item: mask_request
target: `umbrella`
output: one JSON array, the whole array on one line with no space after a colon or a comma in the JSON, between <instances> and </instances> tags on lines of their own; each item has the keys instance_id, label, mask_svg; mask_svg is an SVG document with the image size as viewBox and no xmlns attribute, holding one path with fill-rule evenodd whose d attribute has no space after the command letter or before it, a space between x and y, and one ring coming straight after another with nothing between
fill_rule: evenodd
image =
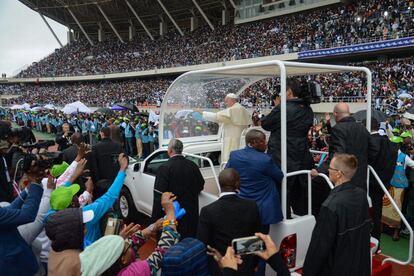
<instances>
[{"instance_id":1,"label":"umbrella","mask_svg":"<svg viewBox=\"0 0 414 276\"><path fill-rule=\"evenodd\" d=\"M411 108L403 114L403 117L411 120L414 120L414 107Z\"/></svg>"},{"instance_id":2,"label":"umbrella","mask_svg":"<svg viewBox=\"0 0 414 276\"><path fill-rule=\"evenodd\" d=\"M375 109L371 109L371 117L376 119L379 123L382 122L386 121L387 117L388 116L384 113L380 111ZM353 114L353 117L358 121L362 121L366 119L366 110L362 110Z\"/></svg>"},{"instance_id":3,"label":"umbrella","mask_svg":"<svg viewBox=\"0 0 414 276\"><path fill-rule=\"evenodd\" d=\"M117 106L122 107L126 109L128 109L132 111L138 111L136 107L132 104L124 102L116 104Z\"/></svg>"},{"instance_id":4,"label":"umbrella","mask_svg":"<svg viewBox=\"0 0 414 276\"><path fill-rule=\"evenodd\" d=\"M53 110L58 109L52 104L48 104L44 106L44 108L49 110Z\"/></svg>"},{"instance_id":5,"label":"umbrella","mask_svg":"<svg viewBox=\"0 0 414 276\"><path fill-rule=\"evenodd\" d=\"M92 110L87 107L86 105L79 101L78 101L65 105L65 106L62 110L63 113L67 114L78 113L78 112L85 113L92 113Z\"/></svg>"},{"instance_id":6,"label":"umbrella","mask_svg":"<svg viewBox=\"0 0 414 276\"><path fill-rule=\"evenodd\" d=\"M403 93L398 96L400 98L412 99L413 97L413 96L407 93Z\"/></svg>"},{"instance_id":7,"label":"umbrella","mask_svg":"<svg viewBox=\"0 0 414 276\"><path fill-rule=\"evenodd\" d=\"M180 110L176 112L175 117L176 119L185 118L194 111L192 110Z\"/></svg>"},{"instance_id":8,"label":"umbrella","mask_svg":"<svg viewBox=\"0 0 414 276\"><path fill-rule=\"evenodd\" d=\"M94 111L97 113L110 114L114 113L112 112L114 111L109 108L105 107L101 108L100 108Z\"/></svg>"},{"instance_id":9,"label":"umbrella","mask_svg":"<svg viewBox=\"0 0 414 276\"><path fill-rule=\"evenodd\" d=\"M20 105L14 104L16 105L11 106L10 109L13 110L21 109L23 107Z\"/></svg>"},{"instance_id":10,"label":"umbrella","mask_svg":"<svg viewBox=\"0 0 414 276\"><path fill-rule=\"evenodd\" d=\"M46 109L40 106L36 106L32 108L31 107L30 111L34 111L35 112L40 111Z\"/></svg>"},{"instance_id":11,"label":"umbrella","mask_svg":"<svg viewBox=\"0 0 414 276\"><path fill-rule=\"evenodd\" d=\"M123 107L117 105L115 105L111 107L111 110L118 111L122 111L127 110L125 109L127 108Z\"/></svg>"}]
</instances>

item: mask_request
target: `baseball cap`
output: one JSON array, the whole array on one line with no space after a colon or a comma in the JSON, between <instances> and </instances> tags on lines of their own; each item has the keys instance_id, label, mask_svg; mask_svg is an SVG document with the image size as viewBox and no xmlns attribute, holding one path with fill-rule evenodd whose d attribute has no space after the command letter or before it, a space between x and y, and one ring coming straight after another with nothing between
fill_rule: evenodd
<instances>
[{"instance_id":1,"label":"baseball cap","mask_svg":"<svg viewBox=\"0 0 414 276\"><path fill-rule=\"evenodd\" d=\"M62 186L58 188L55 189L51 194L50 204L52 209L57 210L62 210L68 207L71 203L74 195L76 195L80 189L80 186L77 184L72 184L72 185L68 187L64 187Z\"/></svg>"},{"instance_id":2,"label":"baseball cap","mask_svg":"<svg viewBox=\"0 0 414 276\"><path fill-rule=\"evenodd\" d=\"M56 178L62 175L66 170L69 166L69 164L64 161L61 164L53 165L51 169L51 175Z\"/></svg>"}]
</instances>

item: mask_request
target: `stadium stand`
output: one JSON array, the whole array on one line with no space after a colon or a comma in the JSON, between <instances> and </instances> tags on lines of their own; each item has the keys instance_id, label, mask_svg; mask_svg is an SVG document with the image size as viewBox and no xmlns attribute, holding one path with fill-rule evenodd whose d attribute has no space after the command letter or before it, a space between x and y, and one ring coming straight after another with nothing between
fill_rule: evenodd
<instances>
[{"instance_id":1,"label":"stadium stand","mask_svg":"<svg viewBox=\"0 0 414 276\"><path fill-rule=\"evenodd\" d=\"M368 0L346 5L341 4L295 14L239 25L228 24L224 26L217 26L213 32L207 25L192 32L186 31L184 37L174 31L157 38L153 41L145 35L141 36L130 42L124 43L119 42L115 36L92 46L84 39L72 43L56 51L46 58L32 65L17 76L22 77L73 76L135 71L209 63L222 61L243 59L326 48L399 38L414 35L413 11L414 1L396 0Z\"/></svg>"}]
</instances>

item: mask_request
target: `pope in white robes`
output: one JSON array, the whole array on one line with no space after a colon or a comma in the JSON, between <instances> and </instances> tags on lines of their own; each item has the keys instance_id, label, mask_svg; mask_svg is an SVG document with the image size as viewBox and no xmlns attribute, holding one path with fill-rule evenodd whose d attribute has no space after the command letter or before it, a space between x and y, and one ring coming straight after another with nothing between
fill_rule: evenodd
<instances>
[{"instance_id":1,"label":"pope in white robes","mask_svg":"<svg viewBox=\"0 0 414 276\"><path fill-rule=\"evenodd\" d=\"M251 115L243 106L238 103L238 98L235 94L231 93L226 96L224 101L227 108L223 110L216 113L210 112L203 112L203 117L205 120L219 123L222 127L222 145L221 162L227 162L231 151L239 149L241 135L244 129L245 129L252 124Z\"/></svg>"}]
</instances>

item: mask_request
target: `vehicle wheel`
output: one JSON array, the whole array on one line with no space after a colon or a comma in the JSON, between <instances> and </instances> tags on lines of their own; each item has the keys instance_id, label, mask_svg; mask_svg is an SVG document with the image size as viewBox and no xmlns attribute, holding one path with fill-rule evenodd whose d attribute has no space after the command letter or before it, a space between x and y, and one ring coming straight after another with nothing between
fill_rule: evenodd
<instances>
[{"instance_id":1,"label":"vehicle wheel","mask_svg":"<svg viewBox=\"0 0 414 276\"><path fill-rule=\"evenodd\" d=\"M138 215L138 212L136 208L131 195L128 189L129 188L123 187L120 194L119 199L117 203L116 208L120 216L124 221L124 222L128 222L135 221Z\"/></svg>"}]
</instances>

